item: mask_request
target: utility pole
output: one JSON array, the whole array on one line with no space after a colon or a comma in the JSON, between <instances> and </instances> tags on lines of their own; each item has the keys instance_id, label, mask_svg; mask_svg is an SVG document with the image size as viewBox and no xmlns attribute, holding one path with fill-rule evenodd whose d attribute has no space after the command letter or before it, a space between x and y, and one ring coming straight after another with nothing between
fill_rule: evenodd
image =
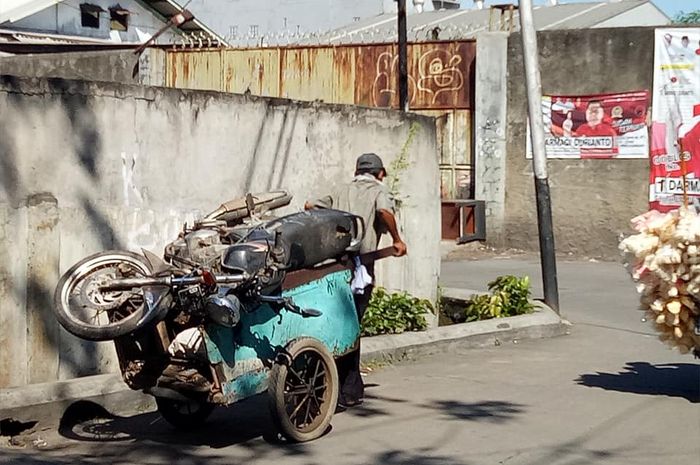
<instances>
[{"instance_id":1,"label":"utility pole","mask_svg":"<svg viewBox=\"0 0 700 465\"><path fill-rule=\"evenodd\" d=\"M409 110L408 99L408 81L407 58L407 38L406 15L406 0L398 0L398 49L399 57L398 61L399 69L398 83L399 95L399 106L400 110L405 112Z\"/></svg>"},{"instance_id":2,"label":"utility pole","mask_svg":"<svg viewBox=\"0 0 700 465\"><path fill-rule=\"evenodd\" d=\"M559 313L559 301L553 228L550 191L548 182L547 167L544 138L544 126L541 106L542 96L541 81L538 58L538 50L536 32L534 26L531 0L519 0L519 11L527 91L529 119L533 156L533 169L535 177L536 202L537 208L541 264L545 303Z\"/></svg>"}]
</instances>

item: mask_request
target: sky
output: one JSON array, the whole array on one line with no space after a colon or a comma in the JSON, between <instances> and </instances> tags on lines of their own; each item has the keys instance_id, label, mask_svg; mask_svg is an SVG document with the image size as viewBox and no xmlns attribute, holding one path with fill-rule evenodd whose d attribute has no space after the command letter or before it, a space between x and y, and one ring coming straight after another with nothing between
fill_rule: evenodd
<instances>
[{"instance_id":1,"label":"sky","mask_svg":"<svg viewBox=\"0 0 700 465\"><path fill-rule=\"evenodd\" d=\"M682 11L686 12L700 9L700 2L697 0L652 0L653 3L671 18L675 17L678 13ZM574 3L589 2L592 0L560 0L560 3ZM544 4L549 3L545 0L534 0L533 4ZM466 0L462 0L464 4Z\"/></svg>"},{"instance_id":2,"label":"sky","mask_svg":"<svg viewBox=\"0 0 700 465\"><path fill-rule=\"evenodd\" d=\"M685 12L693 11L699 9L700 9L700 2L697 0L653 0L654 4L665 12L669 16L673 18L678 13L682 11Z\"/></svg>"},{"instance_id":3,"label":"sky","mask_svg":"<svg viewBox=\"0 0 700 465\"><path fill-rule=\"evenodd\" d=\"M696 0L652 0L654 4L670 17L672 18L682 11L687 12L700 9L700 1ZM596 1L599 0L559 0L560 3L576 3ZM462 8L468 7L473 4L473 0L461 0ZM494 3L509 3L503 0L488 0L484 2L486 5ZM548 0L533 0L534 5L548 4ZM427 0L425 4L429 3Z\"/></svg>"}]
</instances>

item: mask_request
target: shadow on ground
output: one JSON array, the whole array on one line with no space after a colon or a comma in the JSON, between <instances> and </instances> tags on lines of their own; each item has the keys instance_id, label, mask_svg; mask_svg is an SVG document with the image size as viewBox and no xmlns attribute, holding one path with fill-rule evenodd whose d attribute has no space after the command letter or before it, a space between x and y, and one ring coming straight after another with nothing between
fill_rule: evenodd
<instances>
[{"instance_id":1,"label":"shadow on ground","mask_svg":"<svg viewBox=\"0 0 700 465\"><path fill-rule=\"evenodd\" d=\"M68 408L59 426L59 433L67 439L84 442L109 442L132 441L147 443L169 444L177 447L196 446L206 446L216 449L243 443L259 437L272 438L276 433L270 417L267 396L259 395L227 407L216 408L204 425L191 431L180 431L175 429L156 412L145 413L127 417L112 415L99 405L84 400L75 404L80 408Z\"/></svg>"},{"instance_id":2,"label":"shadow on ground","mask_svg":"<svg viewBox=\"0 0 700 465\"><path fill-rule=\"evenodd\" d=\"M305 454L305 445L286 443L278 440L268 411L267 396L261 395L237 403L230 407L217 408L203 426L190 432L177 431L161 418L158 413L152 412L126 417L111 414L100 405L87 401L80 401L67 409L61 421L58 431L60 435L69 440L61 445L35 450L3 450L0 456L0 464L48 465L109 463L117 465L138 463L198 465L226 465L281 454L291 457ZM234 459L221 449L234 445L244 452L245 460ZM74 447L80 443L79 453Z\"/></svg>"},{"instance_id":3,"label":"shadow on ground","mask_svg":"<svg viewBox=\"0 0 700 465\"><path fill-rule=\"evenodd\" d=\"M452 400L440 400L423 406L440 411L444 414L456 420L469 421L480 421L492 423L502 423L514 419L515 416L525 412L524 405L509 402L499 401L485 401L468 403Z\"/></svg>"},{"instance_id":4,"label":"shadow on ground","mask_svg":"<svg viewBox=\"0 0 700 465\"><path fill-rule=\"evenodd\" d=\"M180 432L173 429L155 412L126 417L113 415L97 404L82 400L76 408L67 410L59 428L60 435L69 440L60 445L39 450L1 450L0 464L45 465L95 465L107 463L118 465L145 463L156 465L228 465L281 462L296 457L308 465L326 465L328 460L318 456L318 447L324 439L304 444L291 444L276 439L271 419L267 411L267 397L261 395L215 411L204 427L192 432ZM398 465L472 465L461 458L442 454L435 448L422 448L414 451L390 449L362 459L365 464ZM226 451L230 446L235 446L236 452Z\"/></svg>"},{"instance_id":5,"label":"shadow on ground","mask_svg":"<svg viewBox=\"0 0 700 465\"><path fill-rule=\"evenodd\" d=\"M700 365L680 363L670 364L651 364L647 362L628 362L622 371L615 373L607 373L583 374L575 381L579 384L591 387L596 387L615 391L651 395L661 395L673 397L682 397L693 403L700 403Z\"/></svg>"}]
</instances>

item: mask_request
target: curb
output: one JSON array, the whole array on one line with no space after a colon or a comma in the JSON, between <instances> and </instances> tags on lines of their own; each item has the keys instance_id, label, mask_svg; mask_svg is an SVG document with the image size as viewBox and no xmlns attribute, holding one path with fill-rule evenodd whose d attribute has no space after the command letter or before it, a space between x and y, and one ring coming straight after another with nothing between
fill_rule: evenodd
<instances>
[{"instance_id":1,"label":"curb","mask_svg":"<svg viewBox=\"0 0 700 465\"><path fill-rule=\"evenodd\" d=\"M57 425L68 407L78 401L90 401L101 405L111 413L115 415L127 415L154 409L152 397L137 391L131 390L123 381L121 375L116 373L89 376L63 381L28 385L16 388L0 389L0 420L8 418L23 421L37 421L43 425L52 424Z\"/></svg>"},{"instance_id":2,"label":"curb","mask_svg":"<svg viewBox=\"0 0 700 465\"><path fill-rule=\"evenodd\" d=\"M537 309L531 314L451 325L426 330L428 331L376 336L362 340L361 359L364 363L396 361L415 357L447 352L455 348L474 348L498 345L508 342L515 343L520 340L555 337L569 334L571 323L563 319L547 305L539 301L533 301ZM486 292L464 289L445 288L442 296L461 300L468 299L475 294L482 294Z\"/></svg>"},{"instance_id":3,"label":"curb","mask_svg":"<svg viewBox=\"0 0 700 465\"><path fill-rule=\"evenodd\" d=\"M561 336L569 333L571 324L561 318L552 309L540 302L535 302L536 310L532 314L438 327L419 332L377 336L363 339L361 349L361 360L366 363L373 361L396 361L414 357L446 352L454 348L472 348L492 346L522 340ZM44 424L58 424L66 409L73 403L80 400L91 401L99 404L115 415L126 415L153 410L154 403L151 396L132 390L123 382L120 374L104 374L51 383L35 384L16 388L0 389L0 420L8 418L24 421L36 420ZM464 299L484 292L459 289L443 289L443 296L456 299Z\"/></svg>"}]
</instances>

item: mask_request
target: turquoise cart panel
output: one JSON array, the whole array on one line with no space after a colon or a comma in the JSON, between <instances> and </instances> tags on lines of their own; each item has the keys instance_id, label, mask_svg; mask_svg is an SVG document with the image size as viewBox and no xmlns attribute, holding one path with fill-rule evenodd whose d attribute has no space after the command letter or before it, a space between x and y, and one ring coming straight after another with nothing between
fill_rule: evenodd
<instances>
[{"instance_id":1,"label":"turquoise cart panel","mask_svg":"<svg viewBox=\"0 0 700 465\"><path fill-rule=\"evenodd\" d=\"M292 341L302 337L310 337L321 341L333 356L338 357L356 348L360 330L351 290L349 284L351 277L350 271L340 271L282 293L284 297L291 297L294 303L301 308L313 308L321 311L322 315L318 317L303 317L283 309L276 313L267 303L250 312L243 312L239 325L235 328L228 328L212 323L205 328L206 347L210 362L214 365L220 364L226 379L221 381L228 404L267 390L267 376L277 353Z\"/></svg>"}]
</instances>

